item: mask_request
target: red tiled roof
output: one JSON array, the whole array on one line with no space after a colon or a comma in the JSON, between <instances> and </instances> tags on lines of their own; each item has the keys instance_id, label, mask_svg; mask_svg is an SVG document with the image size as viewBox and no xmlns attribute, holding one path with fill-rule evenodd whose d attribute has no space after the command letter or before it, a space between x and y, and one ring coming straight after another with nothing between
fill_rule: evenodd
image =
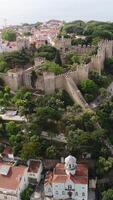
<instances>
[{"instance_id":1,"label":"red tiled roof","mask_svg":"<svg viewBox=\"0 0 113 200\"><path fill-rule=\"evenodd\" d=\"M82 164L78 164L77 166L76 173L73 177L73 175L68 176L65 171L65 167L64 164L60 163L58 163L55 168L53 174L53 180L51 180L55 183L62 183L66 181L68 179L72 180L74 183L81 184L88 184L88 170L86 166Z\"/></svg>"},{"instance_id":2,"label":"red tiled roof","mask_svg":"<svg viewBox=\"0 0 113 200\"><path fill-rule=\"evenodd\" d=\"M46 159L42 162L44 162L44 167L47 169L51 169L52 167L52 169L57 165L55 164L59 163L59 160L47 159Z\"/></svg>"},{"instance_id":3,"label":"red tiled roof","mask_svg":"<svg viewBox=\"0 0 113 200\"><path fill-rule=\"evenodd\" d=\"M67 178L67 176L65 175L60 175L62 176L58 175L54 175L53 178L52 182L55 183L62 183L66 182Z\"/></svg>"},{"instance_id":4,"label":"red tiled roof","mask_svg":"<svg viewBox=\"0 0 113 200\"><path fill-rule=\"evenodd\" d=\"M11 190L9 189L15 190L17 189L21 180L21 178L23 175L25 171L26 167L24 166L11 166L10 164L11 167L9 172L8 175L4 176L6 175L1 175L0 173L0 188L7 189L8 189ZM4 163L0 163L0 167L3 167L4 165ZM6 167L6 164L5 165Z\"/></svg>"}]
</instances>

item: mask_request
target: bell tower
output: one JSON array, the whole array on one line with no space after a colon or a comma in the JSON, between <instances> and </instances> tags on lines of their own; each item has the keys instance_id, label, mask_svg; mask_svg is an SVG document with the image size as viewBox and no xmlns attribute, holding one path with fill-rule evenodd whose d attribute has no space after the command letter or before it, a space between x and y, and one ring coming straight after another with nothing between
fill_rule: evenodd
<instances>
[{"instance_id":1,"label":"bell tower","mask_svg":"<svg viewBox=\"0 0 113 200\"><path fill-rule=\"evenodd\" d=\"M76 173L76 166L77 168L76 158L70 155L66 158L65 159L65 166L66 174L69 175L75 175Z\"/></svg>"}]
</instances>

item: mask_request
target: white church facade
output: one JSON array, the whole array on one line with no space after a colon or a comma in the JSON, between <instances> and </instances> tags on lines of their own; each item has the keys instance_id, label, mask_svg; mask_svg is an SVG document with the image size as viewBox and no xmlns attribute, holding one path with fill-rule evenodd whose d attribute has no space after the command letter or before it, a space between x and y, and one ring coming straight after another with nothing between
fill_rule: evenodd
<instances>
[{"instance_id":1,"label":"white church facade","mask_svg":"<svg viewBox=\"0 0 113 200\"><path fill-rule=\"evenodd\" d=\"M88 198L88 170L86 166L82 164L77 164L76 162L76 158L72 156L68 156L65 160L65 164L61 163L58 163L54 169L53 172L48 172L48 173L46 177L44 186L45 194L46 197L51 197L55 200L65 199L82 200L87 200Z\"/></svg>"}]
</instances>

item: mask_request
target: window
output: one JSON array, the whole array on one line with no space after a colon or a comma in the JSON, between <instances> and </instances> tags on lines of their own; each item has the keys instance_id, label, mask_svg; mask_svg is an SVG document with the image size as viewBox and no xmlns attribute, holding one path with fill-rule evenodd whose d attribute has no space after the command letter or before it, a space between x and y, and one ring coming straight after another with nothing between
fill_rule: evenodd
<instances>
[{"instance_id":1,"label":"window","mask_svg":"<svg viewBox=\"0 0 113 200\"><path fill-rule=\"evenodd\" d=\"M69 164L69 168L71 168L71 164Z\"/></svg>"},{"instance_id":2,"label":"window","mask_svg":"<svg viewBox=\"0 0 113 200\"><path fill-rule=\"evenodd\" d=\"M62 195L65 195L65 193L66 192L62 191Z\"/></svg>"},{"instance_id":3,"label":"window","mask_svg":"<svg viewBox=\"0 0 113 200\"><path fill-rule=\"evenodd\" d=\"M7 199L7 196L4 196L4 199Z\"/></svg>"},{"instance_id":4,"label":"window","mask_svg":"<svg viewBox=\"0 0 113 200\"><path fill-rule=\"evenodd\" d=\"M58 195L58 191L54 192L57 194L55 195Z\"/></svg>"},{"instance_id":5,"label":"window","mask_svg":"<svg viewBox=\"0 0 113 200\"><path fill-rule=\"evenodd\" d=\"M72 186L70 184L68 187L68 190L72 190Z\"/></svg>"},{"instance_id":6,"label":"window","mask_svg":"<svg viewBox=\"0 0 113 200\"><path fill-rule=\"evenodd\" d=\"M75 196L78 196L78 192L77 193L76 191Z\"/></svg>"},{"instance_id":7,"label":"window","mask_svg":"<svg viewBox=\"0 0 113 200\"><path fill-rule=\"evenodd\" d=\"M82 196L85 196L85 194L86 193L82 192Z\"/></svg>"}]
</instances>

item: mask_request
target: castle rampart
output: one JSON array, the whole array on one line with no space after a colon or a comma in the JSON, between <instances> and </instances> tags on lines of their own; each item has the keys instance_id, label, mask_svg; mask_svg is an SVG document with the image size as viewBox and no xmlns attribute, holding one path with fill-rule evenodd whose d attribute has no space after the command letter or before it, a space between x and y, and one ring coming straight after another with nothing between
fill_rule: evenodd
<instances>
[{"instance_id":1,"label":"castle rampart","mask_svg":"<svg viewBox=\"0 0 113 200\"><path fill-rule=\"evenodd\" d=\"M76 88L78 84L79 85L82 79L83 80L88 79L89 72L93 70L96 70L100 75L101 73L101 72L104 68L104 64L105 58L109 58L112 57L113 53L113 41L102 41L98 46L98 48L97 55L95 55L91 58L91 62L86 65L78 65L75 71L70 71L64 74L59 75L55 76L53 73L49 73L45 72L42 76L38 75L37 74L36 86L35 90L42 90L46 94L50 94L55 92L55 90L64 89L66 90L73 99L75 102L75 99L80 102L80 105L83 105L83 99L81 96L80 92L81 91L77 92ZM36 68L32 67L26 70L20 70L14 69L16 70L10 70L5 74L0 74L0 76L5 82L12 90L16 91L19 87L24 86L31 89L32 88L31 79L31 74L33 69L35 69ZM74 89L73 84L75 87L75 92L74 94ZM67 77L71 78L67 81ZM74 83L74 84L72 83L73 81ZM73 98L72 96L73 94Z\"/></svg>"}]
</instances>

